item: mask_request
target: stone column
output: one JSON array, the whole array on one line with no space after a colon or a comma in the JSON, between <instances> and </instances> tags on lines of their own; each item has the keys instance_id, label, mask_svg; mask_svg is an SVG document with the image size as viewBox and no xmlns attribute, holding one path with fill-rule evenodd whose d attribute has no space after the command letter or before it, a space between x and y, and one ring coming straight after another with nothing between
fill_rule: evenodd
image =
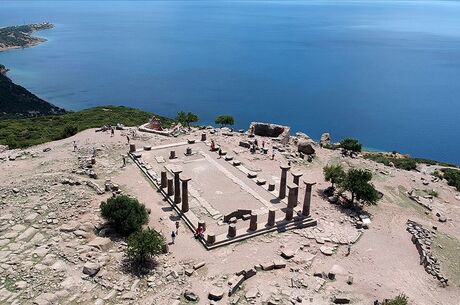
<instances>
[{"instance_id":1,"label":"stone column","mask_svg":"<svg viewBox=\"0 0 460 305\"><path fill-rule=\"evenodd\" d=\"M267 226L273 226L275 224L276 214L276 209L274 208L270 208L269 210L268 217Z\"/></svg>"},{"instance_id":2,"label":"stone column","mask_svg":"<svg viewBox=\"0 0 460 305\"><path fill-rule=\"evenodd\" d=\"M136 151L136 147L135 144L130 144L130 147L129 152L132 153Z\"/></svg>"},{"instance_id":3,"label":"stone column","mask_svg":"<svg viewBox=\"0 0 460 305\"><path fill-rule=\"evenodd\" d=\"M172 196L174 193L173 179L167 179L167 194L168 196Z\"/></svg>"},{"instance_id":4,"label":"stone column","mask_svg":"<svg viewBox=\"0 0 460 305\"><path fill-rule=\"evenodd\" d=\"M167 187L167 175L166 171L161 171L161 174L160 187L163 188Z\"/></svg>"},{"instance_id":5,"label":"stone column","mask_svg":"<svg viewBox=\"0 0 460 305\"><path fill-rule=\"evenodd\" d=\"M298 186L294 184L288 184L287 187L289 191L288 194L288 208L294 209L292 208L296 207L298 200Z\"/></svg>"},{"instance_id":6,"label":"stone column","mask_svg":"<svg viewBox=\"0 0 460 305\"><path fill-rule=\"evenodd\" d=\"M192 149L189 147L186 148L186 153L184 153L188 156L192 155Z\"/></svg>"},{"instance_id":7,"label":"stone column","mask_svg":"<svg viewBox=\"0 0 460 305\"><path fill-rule=\"evenodd\" d=\"M236 224L229 224L228 231L228 237L235 237L236 235Z\"/></svg>"},{"instance_id":8,"label":"stone column","mask_svg":"<svg viewBox=\"0 0 460 305\"><path fill-rule=\"evenodd\" d=\"M206 133L202 133L201 136L201 141L206 141Z\"/></svg>"},{"instance_id":9,"label":"stone column","mask_svg":"<svg viewBox=\"0 0 460 305\"><path fill-rule=\"evenodd\" d=\"M283 165L279 167L282 169L280 185L279 196L280 199L284 199L286 196L286 189L287 177L287 173L290 168L291 167L287 165Z\"/></svg>"},{"instance_id":10,"label":"stone column","mask_svg":"<svg viewBox=\"0 0 460 305\"><path fill-rule=\"evenodd\" d=\"M191 179L190 177L181 177L180 179L182 182L182 205L181 210L184 214L185 213L189 211L188 190L188 181L192 180Z\"/></svg>"},{"instance_id":11,"label":"stone column","mask_svg":"<svg viewBox=\"0 0 460 305\"><path fill-rule=\"evenodd\" d=\"M175 159L176 157L175 151L173 150L169 152L171 153L170 154L169 159Z\"/></svg>"},{"instance_id":12,"label":"stone column","mask_svg":"<svg viewBox=\"0 0 460 305\"><path fill-rule=\"evenodd\" d=\"M291 174L293 177L293 183L298 186L299 186L300 180L300 178L303 174L300 172L292 172ZM297 190L297 196L298 194L298 188Z\"/></svg>"},{"instance_id":13,"label":"stone column","mask_svg":"<svg viewBox=\"0 0 460 305\"><path fill-rule=\"evenodd\" d=\"M207 244L210 245L214 244L216 240L216 236L213 234L208 234L207 237Z\"/></svg>"},{"instance_id":14,"label":"stone column","mask_svg":"<svg viewBox=\"0 0 460 305\"><path fill-rule=\"evenodd\" d=\"M179 169L176 168L171 170L174 175L174 204L175 202L177 204L181 202L180 179L180 173L183 172Z\"/></svg>"},{"instance_id":15,"label":"stone column","mask_svg":"<svg viewBox=\"0 0 460 305\"><path fill-rule=\"evenodd\" d=\"M293 216L293 208L288 208L286 209L285 220L289 221L292 220Z\"/></svg>"},{"instance_id":16,"label":"stone column","mask_svg":"<svg viewBox=\"0 0 460 305\"><path fill-rule=\"evenodd\" d=\"M250 224L249 229L250 231L254 231L257 230L257 214L256 214L253 212L251 212L250 217Z\"/></svg>"},{"instance_id":17,"label":"stone column","mask_svg":"<svg viewBox=\"0 0 460 305\"><path fill-rule=\"evenodd\" d=\"M304 184L306 185L305 197L304 198L302 213L303 216L309 216L310 214L311 196L312 190L312 186L316 184L316 183L305 182L304 180Z\"/></svg>"}]
</instances>

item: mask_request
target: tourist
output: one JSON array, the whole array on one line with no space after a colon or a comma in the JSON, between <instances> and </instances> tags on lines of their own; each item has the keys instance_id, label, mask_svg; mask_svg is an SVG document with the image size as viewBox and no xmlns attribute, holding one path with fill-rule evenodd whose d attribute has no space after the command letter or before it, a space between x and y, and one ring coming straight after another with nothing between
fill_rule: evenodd
<instances>
[{"instance_id":1,"label":"tourist","mask_svg":"<svg viewBox=\"0 0 460 305\"><path fill-rule=\"evenodd\" d=\"M258 142L256 138L254 141L254 144L257 148L258 146Z\"/></svg>"},{"instance_id":2,"label":"tourist","mask_svg":"<svg viewBox=\"0 0 460 305\"><path fill-rule=\"evenodd\" d=\"M73 151L75 152L77 150L77 146L76 141L73 141Z\"/></svg>"},{"instance_id":3,"label":"tourist","mask_svg":"<svg viewBox=\"0 0 460 305\"><path fill-rule=\"evenodd\" d=\"M198 239L199 237L203 238L204 236L204 234L203 234L205 230L203 226L200 225L200 227L199 225L195 232L195 238Z\"/></svg>"},{"instance_id":4,"label":"tourist","mask_svg":"<svg viewBox=\"0 0 460 305\"><path fill-rule=\"evenodd\" d=\"M129 143L130 145L130 140L129 135L126 135L128 145Z\"/></svg>"},{"instance_id":5,"label":"tourist","mask_svg":"<svg viewBox=\"0 0 460 305\"><path fill-rule=\"evenodd\" d=\"M126 156L124 155L122 155L123 163L123 167L126 167Z\"/></svg>"},{"instance_id":6,"label":"tourist","mask_svg":"<svg viewBox=\"0 0 460 305\"><path fill-rule=\"evenodd\" d=\"M274 160L275 158L275 151L272 147L272 158L270 159Z\"/></svg>"},{"instance_id":7,"label":"tourist","mask_svg":"<svg viewBox=\"0 0 460 305\"><path fill-rule=\"evenodd\" d=\"M262 141L262 147L264 150L265 146L265 141Z\"/></svg>"},{"instance_id":8,"label":"tourist","mask_svg":"<svg viewBox=\"0 0 460 305\"><path fill-rule=\"evenodd\" d=\"M351 243L349 243L347 247L347 252L346 256L349 256L351 252Z\"/></svg>"},{"instance_id":9,"label":"tourist","mask_svg":"<svg viewBox=\"0 0 460 305\"><path fill-rule=\"evenodd\" d=\"M96 157L96 149L97 148L93 147L93 154L92 152L93 157Z\"/></svg>"},{"instance_id":10,"label":"tourist","mask_svg":"<svg viewBox=\"0 0 460 305\"><path fill-rule=\"evenodd\" d=\"M176 237L178 235L179 225L180 227L180 222L178 221L175 222L176 232Z\"/></svg>"},{"instance_id":11,"label":"tourist","mask_svg":"<svg viewBox=\"0 0 460 305\"><path fill-rule=\"evenodd\" d=\"M111 137L115 136L114 135L114 129L115 128L111 127Z\"/></svg>"},{"instance_id":12,"label":"tourist","mask_svg":"<svg viewBox=\"0 0 460 305\"><path fill-rule=\"evenodd\" d=\"M211 140L211 151L214 151L215 149L215 144L214 140Z\"/></svg>"},{"instance_id":13,"label":"tourist","mask_svg":"<svg viewBox=\"0 0 460 305\"><path fill-rule=\"evenodd\" d=\"M175 244L175 241L176 235L174 231L173 230L171 234L172 244Z\"/></svg>"}]
</instances>

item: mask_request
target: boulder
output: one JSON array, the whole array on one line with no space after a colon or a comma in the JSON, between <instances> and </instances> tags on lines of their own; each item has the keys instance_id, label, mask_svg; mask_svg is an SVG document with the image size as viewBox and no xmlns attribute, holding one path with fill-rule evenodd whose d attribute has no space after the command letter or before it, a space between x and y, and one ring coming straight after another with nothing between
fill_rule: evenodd
<instances>
[{"instance_id":1,"label":"boulder","mask_svg":"<svg viewBox=\"0 0 460 305\"><path fill-rule=\"evenodd\" d=\"M83 268L83 273L88 275L91 276L95 276L99 271L101 267L100 264L92 262L86 262Z\"/></svg>"},{"instance_id":2,"label":"boulder","mask_svg":"<svg viewBox=\"0 0 460 305\"><path fill-rule=\"evenodd\" d=\"M184 298L188 301L192 302L196 302L200 299L199 298L194 292L187 290L184 293Z\"/></svg>"},{"instance_id":3,"label":"boulder","mask_svg":"<svg viewBox=\"0 0 460 305\"><path fill-rule=\"evenodd\" d=\"M315 149L314 149L311 141L303 140L299 140L298 145L298 152L300 152L304 154L309 155L315 154Z\"/></svg>"},{"instance_id":4,"label":"boulder","mask_svg":"<svg viewBox=\"0 0 460 305\"><path fill-rule=\"evenodd\" d=\"M320 142L320 146L323 147L331 144L331 138L329 133L324 133L321 135Z\"/></svg>"},{"instance_id":5,"label":"boulder","mask_svg":"<svg viewBox=\"0 0 460 305\"><path fill-rule=\"evenodd\" d=\"M218 287L213 287L209 293L208 297L209 299L214 301L218 301L222 299L224 294L224 290L222 288Z\"/></svg>"}]
</instances>

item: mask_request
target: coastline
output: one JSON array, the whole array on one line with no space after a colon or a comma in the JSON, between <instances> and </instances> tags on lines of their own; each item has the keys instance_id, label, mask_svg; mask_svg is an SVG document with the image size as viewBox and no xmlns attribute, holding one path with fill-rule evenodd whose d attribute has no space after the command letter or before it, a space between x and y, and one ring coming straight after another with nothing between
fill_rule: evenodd
<instances>
[{"instance_id":1,"label":"coastline","mask_svg":"<svg viewBox=\"0 0 460 305\"><path fill-rule=\"evenodd\" d=\"M28 48L33 47L46 42L48 41L47 39L43 38L33 37L36 39L40 39L40 41L31 42L26 45L22 46L15 45L17 46L0 47L0 52L4 52L14 50Z\"/></svg>"},{"instance_id":2,"label":"coastline","mask_svg":"<svg viewBox=\"0 0 460 305\"><path fill-rule=\"evenodd\" d=\"M48 22L43 22L41 23L24 25L20 26L12 26L0 28L0 53L5 51L32 47L38 45L47 41L47 39L40 37L33 36L33 32L55 28L53 24Z\"/></svg>"}]
</instances>

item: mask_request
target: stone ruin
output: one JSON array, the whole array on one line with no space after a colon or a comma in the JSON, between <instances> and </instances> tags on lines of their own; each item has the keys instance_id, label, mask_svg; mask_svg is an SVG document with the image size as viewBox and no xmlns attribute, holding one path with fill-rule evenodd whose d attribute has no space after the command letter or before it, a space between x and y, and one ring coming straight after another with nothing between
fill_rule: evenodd
<instances>
[{"instance_id":1,"label":"stone ruin","mask_svg":"<svg viewBox=\"0 0 460 305\"><path fill-rule=\"evenodd\" d=\"M407 224L407 231L412 234L412 241L415 245L419 253L420 257L420 264L423 265L427 273L428 273L440 281L441 285L446 288L448 279L444 277L441 273L439 260L433 255L432 249L433 237L437 234L434 232L435 228L431 231L425 228L417 222L408 219Z\"/></svg>"},{"instance_id":2,"label":"stone ruin","mask_svg":"<svg viewBox=\"0 0 460 305\"><path fill-rule=\"evenodd\" d=\"M262 179L254 172L245 167L240 161L225 157L223 161L226 165L216 163L212 155L216 156L219 152L213 150L208 156L209 144L204 142L179 144L175 143L167 147L162 146L149 148L155 155L152 159L142 157L142 153L132 143L129 155L151 183L161 194L192 231L197 232L202 228L207 232L198 237L199 242L208 250L223 246L262 234L278 231L284 231L317 225L317 221L311 217L311 206L312 188L315 183L304 181L306 191L301 200L299 189L301 173L294 172L288 177L290 166L286 165L281 166L281 177L280 184L276 189L274 183L259 183ZM214 167L225 183L229 179L244 189L259 206L254 206L250 209L242 208L236 204L232 212L227 210L226 215L220 214L218 202L209 202L201 195L207 192L200 193L189 183L194 181L191 176L183 175L184 167L178 165L178 161L184 164L196 164L188 162L183 158L195 158L200 157L205 162L219 165ZM147 159L158 163L158 154L165 154L161 161L162 165L155 165L156 172L151 164L147 163ZM176 149L180 146L184 146L185 153L183 157L174 150L167 150L173 147ZM229 166L236 169L240 174L239 178L224 169ZM252 180L254 188L248 188L241 179ZM269 199L281 202L281 206L273 206ZM198 214L196 209L201 207L207 212L203 214ZM187 154L188 150L201 152L197 154ZM169 152L171 164L165 164ZM227 155L222 150L219 155ZM225 204L235 204L229 201ZM218 229L221 225L225 228ZM194 203L191 207L191 199ZM264 194L262 197L259 192Z\"/></svg>"},{"instance_id":3,"label":"stone ruin","mask_svg":"<svg viewBox=\"0 0 460 305\"><path fill-rule=\"evenodd\" d=\"M249 129L250 134L267 137L276 138L284 145L288 144L290 139L290 127L275 124L267 123L255 122L251 122Z\"/></svg>"},{"instance_id":4,"label":"stone ruin","mask_svg":"<svg viewBox=\"0 0 460 305\"><path fill-rule=\"evenodd\" d=\"M148 128L154 130L161 131L164 129L161 127L161 123L160 121L156 116L152 116L152 117L149 122L146 126Z\"/></svg>"}]
</instances>

